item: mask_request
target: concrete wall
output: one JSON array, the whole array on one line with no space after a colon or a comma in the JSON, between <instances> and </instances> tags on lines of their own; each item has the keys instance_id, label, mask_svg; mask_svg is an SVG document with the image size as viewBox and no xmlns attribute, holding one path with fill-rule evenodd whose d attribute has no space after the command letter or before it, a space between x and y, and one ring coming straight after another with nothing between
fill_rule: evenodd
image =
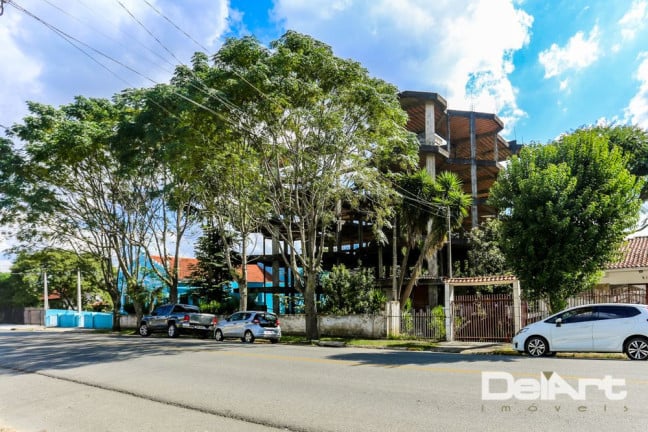
<instances>
[{"instance_id":1,"label":"concrete wall","mask_svg":"<svg viewBox=\"0 0 648 432\"><path fill-rule=\"evenodd\" d=\"M364 315L330 316L319 316L319 322L320 332L322 336L342 337L353 337L374 339L385 338L387 334L387 320L384 315ZM282 333L293 335L305 335L305 319L304 315L280 315L279 317ZM134 315L121 316L121 324L122 328L137 328L137 323ZM222 319L226 318L224 315L217 318Z\"/></svg>"},{"instance_id":2,"label":"concrete wall","mask_svg":"<svg viewBox=\"0 0 648 432\"><path fill-rule=\"evenodd\" d=\"M132 328L137 328L138 324L136 319L136 315L122 315L120 318L120 323L121 327L125 329Z\"/></svg>"},{"instance_id":3,"label":"concrete wall","mask_svg":"<svg viewBox=\"0 0 648 432\"><path fill-rule=\"evenodd\" d=\"M384 315L352 315L340 316L324 315L319 317L319 325L321 336L344 337L353 337L374 339L386 337L387 333L386 329L387 321ZM305 319L304 315L281 315L279 318L281 323L282 333L288 334L301 335L305 335Z\"/></svg>"}]
</instances>

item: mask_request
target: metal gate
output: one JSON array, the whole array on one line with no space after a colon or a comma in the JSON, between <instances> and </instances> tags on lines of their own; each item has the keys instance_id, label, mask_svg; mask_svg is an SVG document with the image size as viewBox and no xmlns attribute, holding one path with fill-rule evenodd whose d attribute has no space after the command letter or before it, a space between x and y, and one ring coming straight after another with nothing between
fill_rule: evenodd
<instances>
[{"instance_id":1,"label":"metal gate","mask_svg":"<svg viewBox=\"0 0 648 432\"><path fill-rule=\"evenodd\" d=\"M514 321L513 298L511 294L484 294L480 295L457 295L451 305L451 317L453 321L454 340L465 341L510 341L514 334Z\"/></svg>"}]
</instances>

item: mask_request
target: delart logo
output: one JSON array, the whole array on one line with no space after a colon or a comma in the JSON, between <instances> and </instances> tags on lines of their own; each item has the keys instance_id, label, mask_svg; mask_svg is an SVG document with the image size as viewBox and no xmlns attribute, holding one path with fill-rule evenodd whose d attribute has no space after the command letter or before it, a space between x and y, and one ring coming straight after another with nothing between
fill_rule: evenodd
<instances>
[{"instance_id":1,"label":"delart logo","mask_svg":"<svg viewBox=\"0 0 648 432\"><path fill-rule=\"evenodd\" d=\"M615 379L608 375L601 379L589 378L581 378L577 380L577 384L573 386L555 372L541 372L539 379L531 378L523 378L515 379L512 374L505 372L482 372L482 400L497 401L513 399L528 401L530 400L555 401L558 395L567 395L573 400L585 400L589 391L602 391L608 400L616 401L625 399L627 395L625 388L626 383L625 379Z\"/></svg>"}]
</instances>

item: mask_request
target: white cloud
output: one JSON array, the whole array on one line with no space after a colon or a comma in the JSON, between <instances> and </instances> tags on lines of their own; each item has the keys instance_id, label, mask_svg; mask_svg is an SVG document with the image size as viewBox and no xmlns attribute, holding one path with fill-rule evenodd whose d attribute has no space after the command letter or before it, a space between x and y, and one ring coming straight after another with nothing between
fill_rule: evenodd
<instances>
[{"instance_id":1,"label":"white cloud","mask_svg":"<svg viewBox=\"0 0 648 432\"><path fill-rule=\"evenodd\" d=\"M539 61L545 68L545 78L549 78L560 75L566 71L571 69L580 70L592 64L598 59L600 54L599 37L599 30L597 25L592 30L586 39L583 32L576 33L568 42L566 46L560 47L556 44L552 44L548 50L542 51L539 55Z\"/></svg>"},{"instance_id":2,"label":"white cloud","mask_svg":"<svg viewBox=\"0 0 648 432\"><path fill-rule=\"evenodd\" d=\"M561 91L569 90L568 89L569 83L569 79L565 79L560 81L560 85L559 87Z\"/></svg>"},{"instance_id":3,"label":"white cloud","mask_svg":"<svg viewBox=\"0 0 648 432\"><path fill-rule=\"evenodd\" d=\"M648 1L644 0L635 0L626 14L618 22L621 27L621 33L624 40L631 40L635 38L637 32L643 28L648 18Z\"/></svg>"},{"instance_id":4,"label":"white cloud","mask_svg":"<svg viewBox=\"0 0 648 432\"><path fill-rule=\"evenodd\" d=\"M0 24L0 44L3 58L0 64L0 124L7 125L20 120L26 113L25 100L33 100L54 105L58 105L71 102L74 96L81 94L92 97L109 97L127 87L140 87L168 81L178 63L188 63L192 54L206 46L213 54L220 44L223 34L228 30L229 0L193 0L190 8L174 0L149 0L150 5L140 0L121 0L123 6L113 0L78 0L74 2L45 2L33 0L23 0L18 4L30 13L69 36L69 41L7 2ZM196 44L175 28L173 23L189 34L200 43Z\"/></svg>"},{"instance_id":5,"label":"white cloud","mask_svg":"<svg viewBox=\"0 0 648 432\"><path fill-rule=\"evenodd\" d=\"M515 0L440 1L418 0L337 0L332 3L327 0L278 0L273 11L274 16L287 28L306 33L335 47L336 55L352 58L362 63L373 75L395 84L399 89L437 92L447 99L450 109L472 109L499 113L509 129L525 114L517 105L517 92L508 77L513 70L512 54L528 44L533 17L517 8Z\"/></svg>"},{"instance_id":6,"label":"white cloud","mask_svg":"<svg viewBox=\"0 0 648 432\"><path fill-rule=\"evenodd\" d=\"M0 113L4 113L0 123L7 127L15 120L23 116L26 110L24 100L25 95L31 98L38 96L42 90L42 86L38 80L44 65L36 59L30 57L28 53L22 52L15 38L23 33L23 26L22 17L16 14L10 14L9 7L5 4L5 13L2 17L2 26L0 26L0 45L2 49L2 64L0 71Z\"/></svg>"},{"instance_id":7,"label":"white cloud","mask_svg":"<svg viewBox=\"0 0 648 432\"><path fill-rule=\"evenodd\" d=\"M639 88L637 93L630 101L625 110L626 119L629 123L637 125L644 129L648 129L648 52L644 52L639 55L639 59L642 60L635 74L635 78L639 81Z\"/></svg>"}]
</instances>

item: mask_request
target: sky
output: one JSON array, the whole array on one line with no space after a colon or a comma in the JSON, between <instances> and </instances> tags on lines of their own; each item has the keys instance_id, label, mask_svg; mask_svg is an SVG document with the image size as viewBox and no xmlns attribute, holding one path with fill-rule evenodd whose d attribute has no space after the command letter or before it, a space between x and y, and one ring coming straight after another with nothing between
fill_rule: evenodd
<instances>
[{"instance_id":1,"label":"sky","mask_svg":"<svg viewBox=\"0 0 648 432\"><path fill-rule=\"evenodd\" d=\"M262 0L0 0L3 6L0 18L0 133L27 115L26 100L58 106L72 102L76 95L108 98L126 88L147 87L168 81L176 65L189 63L194 51L216 53L226 38L253 35L265 46L288 30L298 31L328 44L337 56L358 61L374 76L396 85L399 90L437 92L448 101L448 109L471 110L497 114L505 125L502 136L520 143L544 143L582 126L600 123L635 124L648 130L648 0Z\"/></svg>"}]
</instances>

